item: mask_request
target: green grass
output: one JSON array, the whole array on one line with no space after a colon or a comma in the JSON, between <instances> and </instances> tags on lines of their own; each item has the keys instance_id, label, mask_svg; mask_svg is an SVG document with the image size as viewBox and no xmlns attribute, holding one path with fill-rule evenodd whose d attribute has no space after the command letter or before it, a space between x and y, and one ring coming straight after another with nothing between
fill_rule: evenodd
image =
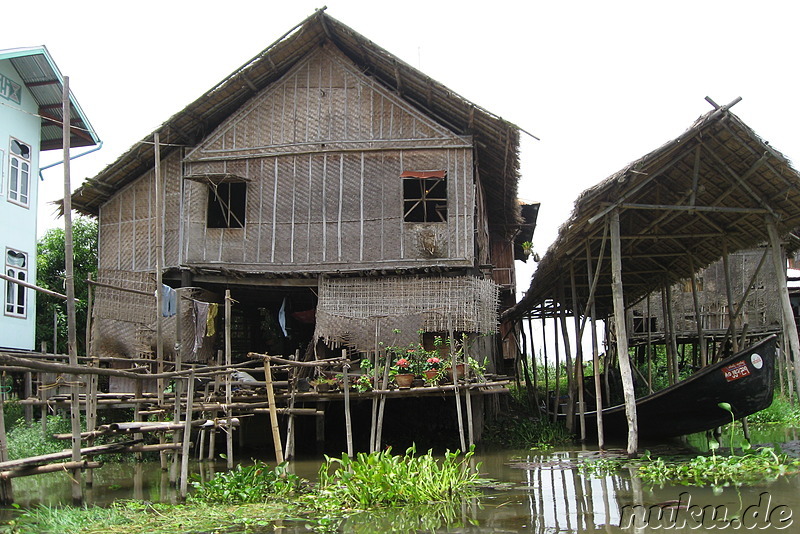
<instances>
[{"instance_id":1,"label":"green grass","mask_svg":"<svg viewBox=\"0 0 800 534\"><path fill-rule=\"evenodd\" d=\"M254 532L269 526L275 521L297 518L298 507L289 503L271 503L228 505L215 505L195 504L177 505L128 501L120 501L107 508L95 507L78 508L41 506L27 511L9 524L0 527L0 532L11 534L151 534Z\"/></svg>"}]
</instances>

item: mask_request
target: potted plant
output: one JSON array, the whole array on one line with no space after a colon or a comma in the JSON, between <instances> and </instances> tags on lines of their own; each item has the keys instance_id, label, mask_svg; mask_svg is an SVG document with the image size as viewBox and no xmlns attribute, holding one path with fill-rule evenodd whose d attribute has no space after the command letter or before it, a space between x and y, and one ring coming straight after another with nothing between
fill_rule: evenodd
<instances>
[{"instance_id":1,"label":"potted plant","mask_svg":"<svg viewBox=\"0 0 800 534\"><path fill-rule=\"evenodd\" d=\"M403 357L396 360L392 366L391 373L396 384L401 388L410 388L414 379L414 374L411 370L411 361L404 357Z\"/></svg>"},{"instance_id":2,"label":"potted plant","mask_svg":"<svg viewBox=\"0 0 800 534\"><path fill-rule=\"evenodd\" d=\"M335 378L331 378L320 376L310 383L315 387L317 392L322 393L331 391L335 391L338 387L339 382Z\"/></svg>"},{"instance_id":3,"label":"potted plant","mask_svg":"<svg viewBox=\"0 0 800 534\"><path fill-rule=\"evenodd\" d=\"M526 241L521 244L523 251L523 252L526 257L530 255L531 254L533 249L533 245L531 241Z\"/></svg>"},{"instance_id":4,"label":"potted plant","mask_svg":"<svg viewBox=\"0 0 800 534\"><path fill-rule=\"evenodd\" d=\"M442 360L437 356L431 355L424 361L424 372L427 382L434 382L438 376L441 370L442 366Z\"/></svg>"}]
</instances>

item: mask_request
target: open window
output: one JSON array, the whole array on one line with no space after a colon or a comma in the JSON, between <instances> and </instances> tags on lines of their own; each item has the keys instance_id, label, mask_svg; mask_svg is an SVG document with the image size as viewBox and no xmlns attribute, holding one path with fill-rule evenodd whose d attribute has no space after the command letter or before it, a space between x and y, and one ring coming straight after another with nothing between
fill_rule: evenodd
<instances>
[{"instance_id":1,"label":"open window","mask_svg":"<svg viewBox=\"0 0 800 534\"><path fill-rule=\"evenodd\" d=\"M26 318L27 303L26 300L26 288L20 284L6 281L5 302L5 314L10 316ZM5 254L5 273L8 277L25 282L28 280L28 256L26 253L12 249L6 249Z\"/></svg>"},{"instance_id":2,"label":"open window","mask_svg":"<svg viewBox=\"0 0 800 534\"><path fill-rule=\"evenodd\" d=\"M30 198L31 147L28 145L12 138L9 149L9 172L8 201L24 207L29 207Z\"/></svg>"},{"instance_id":3,"label":"open window","mask_svg":"<svg viewBox=\"0 0 800 534\"><path fill-rule=\"evenodd\" d=\"M447 182L446 171L405 171L400 175L403 182L404 216L404 222L424 223L447 222Z\"/></svg>"},{"instance_id":4,"label":"open window","mask_svg":"<svg viewBox=\"0 0 800 534\"><path fill-rule=\"evenodd\" d=\"M205 173L201 174L190 174L183 178L207 185L208 189L207 218L207 228L243 228L245 223L247 186L248 178L229 173Z\"/></svg>"},{"instance_id":5,"label":"open window","mask_svg":"<svg viewBox=\"0 0 800 534\"><path fill-rule=\"evenodd\" d=\"M246 194L246 183L237 182L227 183L211 184L209 188L207 223L207 228L243 228L245 220Z\"/></svg>"}]
</instances>

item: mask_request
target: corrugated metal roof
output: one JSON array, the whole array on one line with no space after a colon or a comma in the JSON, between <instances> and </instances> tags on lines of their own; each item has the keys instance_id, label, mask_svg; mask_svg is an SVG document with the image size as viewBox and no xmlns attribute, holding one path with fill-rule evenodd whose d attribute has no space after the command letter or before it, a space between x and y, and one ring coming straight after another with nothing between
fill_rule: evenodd
<instances>
[{"instance_id":1,"label":"corrugated metal roof","mask_svg":"<svg viewBox=\"0 0 800 534\"><path fill-rule=\"evenodd\" d=\"M58 149L62 147L62 131L63 111L62 107L63 77L45 46L0 50L0 60L8 60L14 68L37 103L38 113L42 118L40 150ZM71 134L71 147L92 146L98 144L100 140L74 96L70 91L72 133Z\"/></svg>"}]
</instances>

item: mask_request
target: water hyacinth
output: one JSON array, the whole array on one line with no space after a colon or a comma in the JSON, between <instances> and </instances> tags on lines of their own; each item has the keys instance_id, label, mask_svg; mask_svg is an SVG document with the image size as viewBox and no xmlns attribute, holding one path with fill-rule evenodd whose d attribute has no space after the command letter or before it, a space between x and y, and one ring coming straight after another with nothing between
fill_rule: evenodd
<instances>
[{"instance_id":1,"label":"water hyacinth","mask_svg":"<svg viewBox=\"0 0 800 534\"><path fill-rule=\"evenodd\" d=\"M469 493L479 481L478 472L480 464L473 467L470 461L474 453L474 447L464 454L447 451L442 459L435 458L430 450L425 454L417 456L413 445L402 455L393 455L391 449L370 453L359 453L352 458L344 454L341 459L326 457L319 471L319 489L321 497L338 506L363 509L379 506L390 506L427 503L447 500Z\"/></svg>"}]
</instances>

